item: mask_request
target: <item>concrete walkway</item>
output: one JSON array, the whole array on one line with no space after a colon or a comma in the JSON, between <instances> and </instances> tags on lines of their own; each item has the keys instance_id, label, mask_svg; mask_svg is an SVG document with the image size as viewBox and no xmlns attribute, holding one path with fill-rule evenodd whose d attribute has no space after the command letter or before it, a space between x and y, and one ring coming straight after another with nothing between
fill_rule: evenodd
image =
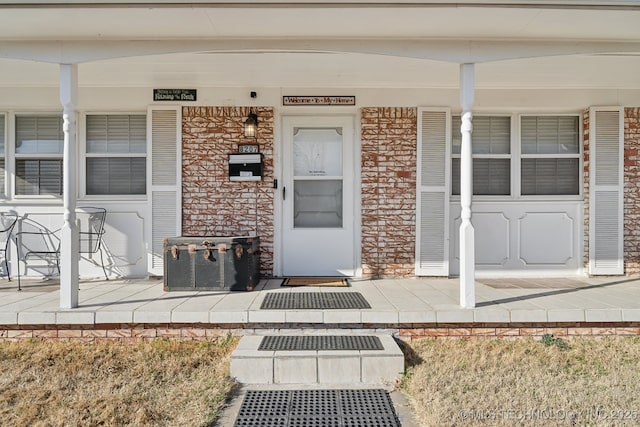
<instances>
[{"instance_id":1,"label":"concrete walkway","mask_svg":"<svg viewBox=\"0 0 640 427\"><path fill-rule=\"evenodd\" d=\"M458 303L458 280L434 278L365 280L353 281L349 288L321 287L280 287L281 279L263 280L255 292L240 292L202 291L196 292L164 292L161 278L135 280L83 281L80 286L79 307L74 309L59 309L59 290L54 282L29 282L24 284L23 291L17 292L17 283L4 280L0 284L0 325L72 325L77 324L152 323L265 324L282 323L321 324L328 326L339 324L378 324L399 325L410 324L501 323L590 322L640 322L640 277L615 277L580 279L477 279L477 307L473 309L461 309ZM306 292L310 291L327 292L356 291L361 293L373 308L364 310L260 310L260 306L267 292Z\"/></svg>"}]
</instances>

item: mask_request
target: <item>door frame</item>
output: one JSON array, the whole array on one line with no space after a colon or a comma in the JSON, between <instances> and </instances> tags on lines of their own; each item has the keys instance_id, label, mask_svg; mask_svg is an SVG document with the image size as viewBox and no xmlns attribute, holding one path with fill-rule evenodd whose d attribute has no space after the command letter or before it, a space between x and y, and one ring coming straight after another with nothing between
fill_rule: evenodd
<instances>
[{"instance_id":1,"label":"door frame","mask_svg":"<svg viewBox=\"0 0 640 427\"><path fill-rule=\"evenodd\" d=\"M283 257L284 215L282 193L283 177L284 121L285 117L315 118L313 117L329 118L333 117L350 118L353 123L353 179L354 209L353 240L355 277L362 277L361 232L361 117L359 109L341 107L329 110L325 108L309 107L302 110L296 107L291 109L285 108L275 111L274 132L274 179L278 181L277 189L274 187L274 226L273 259L273 277L282 277L284 261Z\"/></svg>"}]
</instances>

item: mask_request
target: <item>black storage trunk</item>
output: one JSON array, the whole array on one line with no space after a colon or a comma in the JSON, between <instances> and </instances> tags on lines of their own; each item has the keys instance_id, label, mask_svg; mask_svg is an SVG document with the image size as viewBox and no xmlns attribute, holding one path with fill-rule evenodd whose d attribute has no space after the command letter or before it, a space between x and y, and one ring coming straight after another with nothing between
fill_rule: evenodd
<instances>
[{"instance_id":1,"label":"black storage trunk","mask_svg":"<svg viewBox=\"0 0 640 427\"><path fill-rule=\"evenodd\" d=\"M168 238L164 240L164 291L199 290L226 290L251 291L256 287L259 281L259 237L180 237Z\"/></svg>"}]
</instances>

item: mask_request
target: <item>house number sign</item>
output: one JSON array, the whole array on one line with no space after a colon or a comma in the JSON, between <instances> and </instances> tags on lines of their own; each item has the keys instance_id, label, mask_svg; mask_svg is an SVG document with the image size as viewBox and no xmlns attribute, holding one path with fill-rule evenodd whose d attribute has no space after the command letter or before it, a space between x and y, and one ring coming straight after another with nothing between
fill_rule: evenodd
<instances>
[{"instance_id":1,"label":"house number sign","mask_svg":"<svg viewBox=\"0 0 640 427\"><path fill-rule=\"evenodd\" d=\"M283 96L283 106L355 106L355 96Z\"/></svg>"}]
</instances>

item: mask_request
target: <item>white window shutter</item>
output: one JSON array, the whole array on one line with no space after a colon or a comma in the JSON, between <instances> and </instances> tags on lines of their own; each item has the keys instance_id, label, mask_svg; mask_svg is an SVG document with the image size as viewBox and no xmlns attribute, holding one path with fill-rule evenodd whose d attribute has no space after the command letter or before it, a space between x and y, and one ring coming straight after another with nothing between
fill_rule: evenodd
<instances>
[{"instance_id":1,"label":"white window shutter","mask_svg":"<svg viewBox=\"0 0 640 427\"><path fill-rule=\"evenodd\" d=\"M421 108L418 112L418 141L417 206L416 267L416 275L425 276L449 276L449 184L450 174L451 116L449 110Z\"/></svg>"},{"instance_id":2,"label":"white window shutter","mask_svg":"<svg viewBox=\"0 0 640 427\"><path fill-rule=\"evenodd\" d=\"M0 198L4 198L6 193L5 190L5 128L5 115L0 113Z\"/></svg>"},{"instance_id":3,"label":"white window shutter","mask_svg":"<svg viewBox=\"0 0 640 427\"><path fill-rule=\"evenodd\" d=\"M153 107L149 109L147 125L150 145L148 149L148 163L149 201L151 212L147 229L150 237L149 264L149 269L152 274L163 275L163 239L181 235L181 179L179 175L181 170L181 112L180 107L171 107L165 108Z\"/></svg>"},{"instance_id":4,"label":"white window shutter","mask_svg":"<svg viewBox=\"0 0 640 427\"><path fill-rule=\"evenodd\" d=\"M595 275L624 274L623 229L623 177L624 161L623 157L624 135L624 119L623 109L618 107L611 108L591 108L589 113L590 155L590 186L589 209L589 273Z\"/></svg>"}]
</instances>

